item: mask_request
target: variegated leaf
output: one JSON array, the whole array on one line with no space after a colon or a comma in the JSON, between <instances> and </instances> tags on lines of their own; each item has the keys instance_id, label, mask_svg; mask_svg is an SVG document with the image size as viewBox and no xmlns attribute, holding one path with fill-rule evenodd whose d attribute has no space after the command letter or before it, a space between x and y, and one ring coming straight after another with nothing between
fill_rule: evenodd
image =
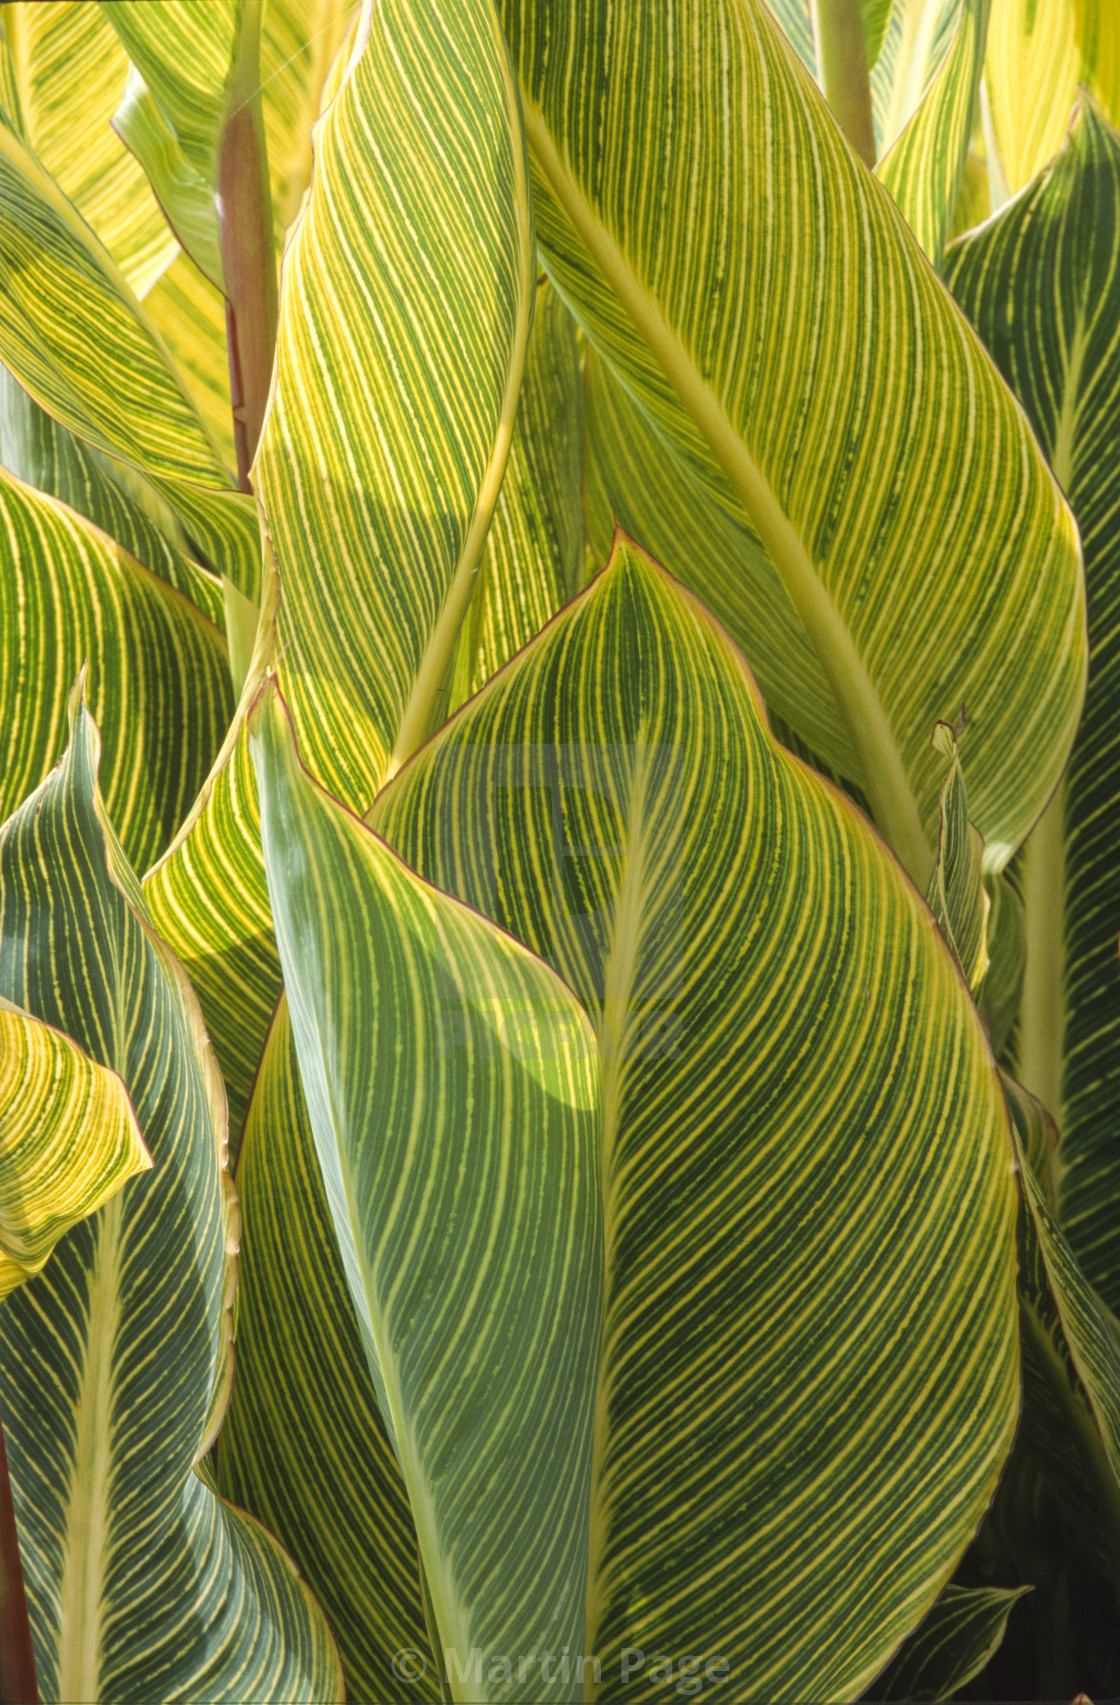
<instances>
[{"instance_id":1,"label":"variegated leaf","mask_svg":"<svg viewBox=\"0 0 1120 1705\"><path fill-rule=\"evenodd\" d=\"M819 661L878 824L915 879L927 881L940 782L929 729L967 702L972 716L969 802L992 868L1001 868L1042 809L1069 749L1081 703L1085 666L1084 608L1075 528L1025 422L984 351L955 311L885 194L856 161L759 0L671 0L650 16L637 0L572 9L556 0L503 0L502 11L521 84L542 255L557 287L656 429L699 479L755 533L780 577ZM776 644L765 626L747 644L752 657Z\"/></svg>"},{"instance_id":2,"label":"variegated leaf","mask_svg":"<svg viewBox=\"0 0 1120 1705\"><path fill-rule=\"evenodd\" d=\"M181 968L150 927L135 878L109 826L96 787L98 745L96 729L76 693L71 701L71 741L62 763L0 831L0 994L65 1032L126 1084L155 1166L64 1236L40 1277L8 1298L0 1311L0 1392L41 1693L57 1700L201 1698L214 1701L342 1699L341 1674L326 1623L276 1543L256 1523L212 1495L194 1470L218 1429L229 1396L236 1204L224 1170L224 1100L199 1011Z\"/></svg>"},{"instance_id":3,"label":"variegated leaf","mask_svg":"<svg viewBox=\"0 0 1120 1705\"><path fill-rule=\"evenodd\" d=\"M554 963L587 1006L603 1058L607 1313L598 1372L587 1647L602 1659L603 1696L622 1698L621 1649L725 1659L735 1698L854 1697L932 1604L989 1500L1017 1415L1012 1156L1004 1102L977 1016L928 910L851 805L772 742L742 660L708 615L624 541L604 574L426 745L380 797L371 820L417 871L499 922ZM805 1297L828 1332L805 1333Z\"/></svg>"}]
</instances>

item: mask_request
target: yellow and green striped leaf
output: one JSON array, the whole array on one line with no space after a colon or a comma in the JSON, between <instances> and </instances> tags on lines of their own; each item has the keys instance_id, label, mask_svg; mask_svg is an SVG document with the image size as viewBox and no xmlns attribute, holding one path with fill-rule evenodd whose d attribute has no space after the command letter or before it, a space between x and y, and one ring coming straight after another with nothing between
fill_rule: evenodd
<instances>
[{"instance_id":1,"label":"yellow and green striped leaf","mask_svg":"<svg viewBox=\"0 0 1120 1705\"><path fill-rule=\"evenodd\" d=\"M1120 62L1114 0L992 0L985 69L985 85L993 137L1008 195L1014 196L1048 165L1063 143L1080 85L1094 92L1113 123L1120 123Z\"/></svg>"},{"instance_id":2,"label":"yellow and green striped leaf","mask_svg":"<svg viewBox=\"0 0 1120 1705\"><path fill-rule=\"evenodd\" d=\"M173 129L134 65L130 67L122 101L114 117L114 128L142 167L179 243L218 290L225 290L217 202L211 182L202 177L183 152Z\"/></svg>"},{"instance_id":3,"label":"yellow and green striped leaf","mask_svg":"<svg viewBox=\"0 0 1120 1705\"><path fill-rule=\"evenodd\" d=\"M88 660L91 707L105 728L104 795L108 811L130 858L142 867L165 849L190 809L219 748L233 708L224 638L196 609L75 511L0 471L0 818L9 814L49 772L67 743L66 703L75 678Z\"/></svg>"},{"instance_id":4,"label":"yellow and green striped leaf","mask_svg":"<svg viewBox=\"0 0 1120 1705\"><path fill-rule=\"evenodd\" d=\"M98 2L141 76L184 158L202 182L213 187L218 148L226 117L228 87L242 19L249 4L259 8L260 0L208 0L202 7L193 0L128 0L128 4Z\"/></svg>"},{"instance_id":5,"label":"yellow and green striped leaf","mask_svg":"<svg viewBox=\"0 0 1120 1705\"><path fill-rule=\"evenodd\" d=\"M236 467L236 452L233 435L225 306L225 299L185 253L180 253L145 300L145 309L172 356L175 366L206 428L221 453L224 467Z\"/></svg>"},{"instance_id":6,"label":"yellow and green striped leaf","mask_svg":"<svg viewBox=\"0 0 1120 1705\"><path fill-rule=\"evenodd\" d=\"M432 1701L441 1697L421 1604L416 1531L401 1474L380 1414L335 1235L300 1078L286 1000L281 999L260 1062L236 1177L243 1225L239 1265L237 1377L218 1452L221 1492L265 1523L290 1552L324 1608L342 1657L350 1698ZM404 1669L392 1661L401 1652L416 1656Z\"/></svg>"},{"instance_id":7,"label":"yellow and green striped leaf","mask_svg":"<svg viewBox=\"0 0 1120 1705\"><path fill-rule=\"evenodd\" d=\"M312 765L352 804L369 805L399 743L414 744L446 705L457 634L470 597L512 426L533 287L527 203L504 204L522 166L516 102L499 33L487 8L473 0L445 34L436 9L424 0L401 0L373 13L364 51L319 132L315 186L284 266L277 392L254 473L279 559L284 594L280 673ZM200 803L186 834L148 881L149 902L162 930L190 969L227 1080L235 1142L280 982L259 841L254 783L243 736ZM390 177L375 153L376 122L388 98L398 101L397 48L410 71L412 124L395 130ZM442 106L436 70L479 106ZM411 295L399 295L398 263L416 280Z\"/></svg>"},{"instance_id":8,"label":"yellow and green striped leaf","mask_svg":"<svg viewBox=\"0 0 1120 1705\"><path fill-rule=\"evenodd\" d=\"M602 1284L599 1058L583 1009L549 968L485 919L422 882L390 849L317 785L300 764L286 711L274 686L266 691L250 722L261 802L262 839L299 1068L336 1236L382 1415L406 1485L442 1651L451 1652L452 1697L471 1701L511 1696L491 1672L494 1662L538 1649L583 1651L592 1412ZM543 1677L534 1699L572 1698L568 1679Z\"/></svg>"},{"instance_id":9,"label":"yellow and green striped leaf","mask_svg":"<svg viewBox=\"0 0 1120 1705\"><path fill-rule=\"evenodd\" d=\"M878 155L882 157L895 145L922 105L947 60L962 12L962 0L892 0L882 44L871 72L871 95Z\"/></svg>"},{"instance_id":10,"label":"yellow and green striped leaf","mask_svg":"<svg viewBox=\"0 0 1120 1705\"><path fill-rule=\"evenodd\" d=\"M184 964L197 994L227 1088L231 1153L236 1157L242 1125L273 1009L281 990L281 976L261 850L257 793L243 720L239 717L218 765L208 778L174 842L144 878L145 897L157 927Z\"/></svg>"},{"instance_id":11,"label":"yellow and green striped leaf","mask_svg":"<svg viewBox=\"0 0 1120 1705\"><path fill-rule=\"evenodd\" d=\"M926 897L970 989L975 995L988 970L987 923L991 904L982 875L983 842L968 818L967 796L957 741L961 725L953 726L940 722L934 732L934 744L951 762L942 788L936 865Z\"/></svg>"},{"instance_id":12,"label":"yellow and green striped leaf","mask_svg":"<svg viewBox=\"0 0 1120 1705\"><path fill-rule=\"evenodd\" d=\"M487 915L554 964L588 1008L604 1063L603 1171L607 1288L596 1413L587 1650L601 1657L606 1697L620 1697L621 1648L722 1658L737 1699L854 1698L932 1605L985 1509L1013 1432L1017 1407L1011 1138L997 1076L970 999L929 911L850 803L774 743L743 660L707 613L624 541L604 574L422 749L381 796L370 820L416 871Z\"/></svg>"},{"instance_id":13,"label":"yellow and green striped leaf","mask_svg":"<svg viewBox=\"0 0 1120 1705\"><path fill-rule=\"evenodd\" d=\"M539 284L511 450L480 562L468 617L460 630L452 677L449 710L458 706L542 628L559 607L580 589L585 548L581 493L582 382L575 323L550 284Z\"/></svg>"},{"instance_id":14,"label":"yellow and green striped leaf","mask_svg":"<svg viewBox=\"0 0 1120 1705\"><path fill-rule=\"evenodd\" d=\"M250 499L234 490L221 458L145 312L109 256L14 131L0 121L0 359L45 411L92 447L138 469L168 501L207 564L254 602L259 597L260 551L255 507Z\"/></svg>"},{"instance_id":15,"label":"yellow and green striped leaf","mask_svg":"<svg viewBox=\"0 0 1120 1705\"><path fill-rule=\"evenodd\" d=\"M1023 1083L1052 1111L1060 1130L1060 1219L1084 1272L1115 1311L1120 1305L1120 962L1117 953L1120 894L1114 827L1120 796L1117 720L1120 698L1120 477L1115 426L1120 387L1120 137L1086 101L1057 160L1004 213L953 249L949 272L950 283L1020 398L1079 521L1085 557L1091 651L1086 710L1062 787L1027 845L1023 878L1027 956L1018 1057Z\"/></svg>"},{"instance_id":16,"label":"yellow and green striped leaf","mask_svg":"<svg viewBox=\"0 0 1120 1705\"><path fill-rule=\"evenodd\" d=\"M75 693L69 746L62 763L0 831L0 994L66 1034L125 1082L154 1165L61 1239L42 1275L7 1298L0 1310L0 1396L41 1692L50 1699L164 1698L334 1700L343 1697L337 1655L321 1614L274 1539L207 1489L194 1469L216 1433L229 1394L236 1204L224 1168L224 1109L221 1083L188 982L146 918L138 885L108 824L96 786L98 742L93 722Z\"/></svg>"},{"instance_id":17,"label":"yellow and green striped leaf","mask_svg":"<svg viewBox=\"0 0 1120 1705\"><path fill-rule=\"evenodd\" d=\"M0 1299L42 1269L57 1242L73 1225L102 1206L130 1178L152 1166L125 1085L115 1072L100 1065L65 1035L0 999Z\"/></svg>"},{"instance_id":18,"label":"yellow and green striped leaf","mask_svg":"<svg viewBox=\"0 0 1120 1705\"><path fill-rule=\"evenodd\" d=\"M219 627L225 617L221 581L196 562L169 534L165 523L159 526L121 482L119 465L99 456L45 413L7 372L0 367L0 464L23 482L65 503L105 532L141 564L184 595Z\"/></svg>"},{"instance_id":19,"label":"yellow and green striped leaf","mask_svg":"<svg viewBox=\"0 0 1120 1705\"><path fill-rule=\"evenodd\" d=\"M977 1674L1000 1646L1013 1604L1029 1589L967 1588L950 1583L920 1628L906 1642L881 1677L862 1697L867 1700L931 1702L950 1698Z\"/></svg>"},{"instance_id":20,"label":"yellow and green striped leaf","mask_svg":"<svg viewBox=\"0 0 1120 1705\"><path fill-rule=\"evenodd\" d=\"M374 0L358 59L318 128L312 193L285 256L274 394L253 472L277 555L283 594L279 630L284 688L308 766L341 800L364 811L392 767L426 737L446 695L457 634L466 613L512 434L534 287L534 260L527 176L516 89L490 0L467 0L450 11L433 0Z\"/></svg>"},{"instance_id":21,"label":"yellow and green striped leaf","mask_svg":"<svg viewBox=\"0 0 1120 1705\"><path fill-rule=\"evenodd\" d=\"M865 0L861 6L870 74L870 96L877 158L876 173L889 189L929 258L939 267L960 192L968 150L972 115L983 67L989 0ZM771 7L808 71L821 83L809 0L772 0Z\"/></svg>"},{"instance_id":22,"label":"yellow and green striped leaf","mask_svg":"<svg viewBox=\"0 0 1120 1705\"><path fill-rule=\"evenodd\" d=\"M149 188L144 172L112 129L112 120L125 85L128 60L101 8L68 0L17 0L0 8L0 103L18 132L105 245L136 295L143 298L175 257L178 244Z\"/></svg>"},{"instance_id":23,"label":"yellow and green striped leaf","mask_svg":"<svg viewBox=\"0 0 1120 1705\"><path fill-rule=\"evenodd\" d=\"M262 101L278 249L296 217L312 176L312 127L320 116L321 102L330 69L349 29L359 18L361 0L266 0L261 33L261 67Z\"/></svg>"},{"instance_id":24,"label":"yellow and green striped leaf","mask_svg":"<svg viewBox=\"0 0 1120 1705\"><path fill-rule=\"evenodd\" d=\"M838 773L850 779L858 773L858 761L819 660L786 589L739 506L720 497L669 446L599 356L590 351L585 362L584 506L588 529L600 567L609 559L616 523L704 602L750 659L768 708L798 730L807 746Z\"/></svg>"},{"instance_id":25,"label":"yellow and green striped leaf","mask_svg":"<svg viewBox=\"0 0 1120 1705\"><path fill-rule=\"evenodd\" d=\"M737 507L766 550L813 646L859 764L858 781L887 840L922 886L929 876L941 778L929 733L967 701L972 718L969 802L992 868L1000 868L1030 828L1058 778L1079 714L1085 671L1084 611L1076 531L1026 423L989 359L940 286L887 196L854 157L760 0L670 0L651 16L639 0L602 0L575 10L556 0L503 0L501 10L519 73L541 251L548 270L588 334L666 441L722 503ZM775 633L764 626L747 646L750 657L774 648Z\"/></svg>"},{"instance_id":26,"label":"yellow and green striped leaf","mask_svg":"<svg viewBox=\"0 0 1120 1705\"><path fill-rule=\"evenodd\" d=\"M965 0L956 7L957 16L950 47L915 109L876 167L877 174L890 192L928 257L939 269L962 187L972 128L972 119L983 68L990 0Z\"/></svg>"}]
</instances>

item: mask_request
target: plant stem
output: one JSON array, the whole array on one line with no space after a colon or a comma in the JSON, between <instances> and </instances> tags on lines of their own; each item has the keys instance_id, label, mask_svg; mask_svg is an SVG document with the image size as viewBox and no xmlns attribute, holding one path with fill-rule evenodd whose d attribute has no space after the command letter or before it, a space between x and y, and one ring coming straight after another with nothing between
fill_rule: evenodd
<instances>
[{"instance_id":1,"label":"plant stem","mask_svg":"<svg viewBox=\"0 0 1120 1705\"><path fill-rule=\"evenodd\" d=\"M4 1705L38 1705L39 1697L14 1510L7 1464L2 1421L0 1417L0 1702Z\"/></svg>"},{"instance_id":2,"label":"plant stem","mask_svg":"<svg viewBox=\"0 0 1120 1705\"><path fill-rule=\"evenodd\" d=\"M1065 837L1064 787L1060 786L1033 830L1024 850L1022 883L1026 938L1026 953L1021 1001L1017 1075L1022 1085L1048 1109L1061 1129L1063 1118L1062 1091L1065 1015L1064 984L1064 927Z\"/></svg>"},{"instance_id":3,"label":"plant stem","mask_svg":"<svg viewBox=\"0 0 1120 1705\"><path fill-rule=\"evenodd\" d=\"M271 198L260 86L260 31L263 0L244 0L241 28L230 86L228 113L220 145L217 181L222 262L227 296L226 314L231 392L239 486L250 492L249 471L257 448L269 394L275 346L278 308Z\"/></svg>"},{"instance_id":4,"label":"plant stem","mask_svg":"<svg viewBox=\"0 0 1120 1705\"><path fill-rule=\"evenodd\" d=\"M876 153L866 41L859 0L812 0L812 17L820 81L835 118L851 145L870 169L875 165Z\"/></svg>"}]
</instances>

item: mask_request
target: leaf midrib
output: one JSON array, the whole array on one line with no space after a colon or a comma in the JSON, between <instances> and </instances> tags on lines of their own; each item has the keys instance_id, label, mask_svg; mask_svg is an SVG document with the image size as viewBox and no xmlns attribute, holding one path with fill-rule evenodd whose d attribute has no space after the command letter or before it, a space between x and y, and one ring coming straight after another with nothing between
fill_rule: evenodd
<instances>
[{"instance_id":1,"label":"leaf midrib","mask_svg":"<svg viewBox=\"0 0 1120 1705\"><path fill-rule=\"evenodd\" d=\"M59 1596L57 1697L63 1700L97 1700L103 1696L101 1670L103 1623L103 1588L107 1564L111 1478L113 1351L120 1319L120 1248L123 1224L123 1199L120 1193L100 1213L88 1297L89 1336L75 1412L73 1465L69 1499L63 1504L64 1540Z\"/></svg>"},{"instance_id":2,"label":"leaf midrib","mask_svg":"<svg viewBox=\"0 0 1120 1705\"><path fill-rule=\"evenodd\" d=\"M686 412L691 417L743 506L785 586L810 639L845 722L861 771L861 781L881 831L919 889L924 892L932 866L932 855L906 769L882 704L853 641L804 543L759 464L752 457L712 388L705 382L686 347L667 321L559 154L542 115L523 88L522 102L526 136L539 166L567 216L661 368Z\"/></svg>"}]
</instances>

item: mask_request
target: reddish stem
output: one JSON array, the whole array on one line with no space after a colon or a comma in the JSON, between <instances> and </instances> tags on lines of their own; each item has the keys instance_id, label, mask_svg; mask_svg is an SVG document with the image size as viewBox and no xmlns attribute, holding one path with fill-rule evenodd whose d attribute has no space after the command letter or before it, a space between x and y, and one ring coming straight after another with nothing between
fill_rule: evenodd
<instances>
[{"instance_id":1,"label":"reddish stem","mask_svg":"<svg viewBox=\"0 0 1120 1705\"><path fill-rule=\"evenodd\" d=\"M4 1442L2 1419L0 1417L0 1705L38 1705L39 1697L14 1510Z\"/></svg>"},{"instance_id":2,"label":"reddish stem","mask_svg":"<svg viewBox=\"0 0 1120 1705\"><path fill-rule=\"evenodd\" d=\"M230 91L229 112L221 139L217 179L221 249L227 302L226 314L231 394L239 486L250 491L249 472L260 436L270 388L278 312L270 185L259 81L260 0L247 0Z\"/></svg>"}]
</instances>

